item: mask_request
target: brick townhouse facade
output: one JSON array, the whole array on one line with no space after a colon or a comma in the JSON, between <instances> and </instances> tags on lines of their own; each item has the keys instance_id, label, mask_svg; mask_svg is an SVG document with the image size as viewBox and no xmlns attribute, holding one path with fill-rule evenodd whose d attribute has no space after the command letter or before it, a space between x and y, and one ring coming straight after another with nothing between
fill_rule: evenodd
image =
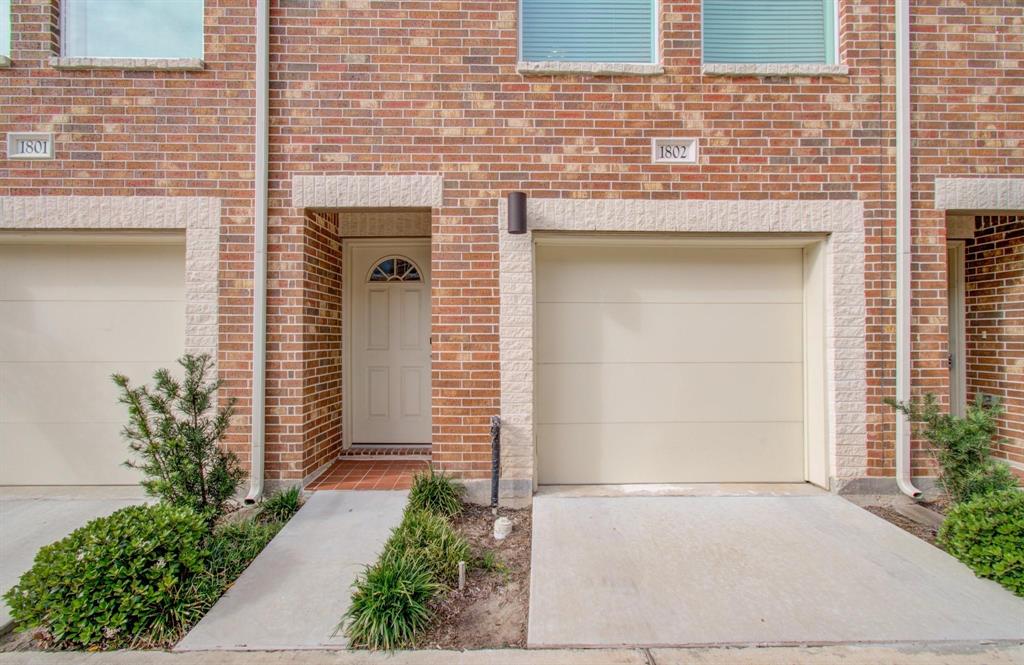
<instances>
[{"instance_id":1,"label":"brick townhouse facade","mask_svg":"<svg viewBox=\"0 0 1024 665\"><path fill-rule=\"evenodd\" d=\"M502 494L511 500L529 497L537 483L807 480L836 490L890 486L895 472L894 413L882 400L894 395L896 347L896 21L894 3L868 0L825 2L827 57L811 64L711 62L708 53L731 45L702 24L702 0L650 2L649 62L524 57L546 45L520 33L545 16L534 0L431 1L421 0L273 0L270 10L265 449L268 483L310 482L351 445L429 444L433 466L464 479L482 496L491 475L490 418L502 417ZM256 162L256 0L207 0L202 8L202 59L70 56L60 0L11 0L11 56L0 72L0 130L52 134L53 157L0 162L0 299L24 320L0 347L3 391L19 392L0 413L7 484L125 483L77 458L120 460L123 443L87 451L118 417L112 406L68 407L90 442L49 422L32 396L62 401L62 385L95 385L106 400L107 360L144 378L153 364L187 351L209 351L237 409L228 444L248 466L251 447ZM954 409L977 394L1000 396L1006 406L998 455L1024 470L1024 6L1017 0L911 0L912 384L914 395L933 391ZM694 163L658 161L652 139L697 139ZM508 234L508 193L525 192L527 234ZM912 473L931 476L928 458L913 441ZM794 43L803 36L788 20L768 26ZM625 20L602 28L628 37L636 27Z\"/></svg>"}]
</instances>

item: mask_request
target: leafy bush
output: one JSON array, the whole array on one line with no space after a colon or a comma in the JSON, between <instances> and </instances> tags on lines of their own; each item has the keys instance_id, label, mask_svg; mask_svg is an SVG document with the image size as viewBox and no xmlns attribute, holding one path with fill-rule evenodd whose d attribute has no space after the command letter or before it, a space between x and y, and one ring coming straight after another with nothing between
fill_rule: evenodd
<instances>
[{"instance_id":1,"label":"leafy bush","mask_svg":"<svg viewBox=\"0 0 1024 665\"><path fill-rule=\"evenodd\" d=\"M235 456L221 447L233 409L233 402L216 410L212 417L207 413L214 408L215 394L221 382L208 380L213 366L210 355L185 355L178 363L185 369L185 379L179 382L164 368L154 373L155 386L151 389L146 386L132 387L125 376L116 373L112 378L121 391L120 402L128 407L129 423L123 430L123 434L142 461L129 460L125 465L141 470L146 478L140 483L150 495L173 505L191 508L211 521L223 512L225 502L235 493L244 473L239 467Z\"/></svg>"},{"instance_id":2,"label":"leafy bush","mask_svg":"<svg viewBox=\"0 0 1024 665\"><path fill-rule=\"evenodd\" d=\"M408 500L408 509L413 510L426 510L442 516L449 517L456 515L462 510L462 498L465 488L444 474L436 473L432 470L419 474L415 476Z\"/></svg>"},{"instance_id":3,"label":"leafy bush","mask_svg":"<svg viewBox=\"0 0 1024 665\"><path fill-rule=\"evenodd\" d=\"M377 650L392 650L413 644L416 635L429 625L431 618L429 603L441 587L434 579L425 562L410 556L390 556L381 558L373 567L368 567L362 576L356 580L350 608L342 619L342 626L351 645Z\"/></svg>"},{"instance_id":4,"label":"leafy bush","mask_svg":"<svg viewBox=\"0 0 1024 665\"><path fill-rule=\"evenodd\" d=\"M945 549L972 569L978 576L993 579L1018 595L1024 596L1024 493L1018 490L1003 490L974 498L951 508L939 534L939 542Z\"/></svg>"},{"instance_id":5,"label":"leafy bush","mask_svg":"<svg viewBox=\"0 0 1024 665\"><path fill-rule=\"evenodd\" d=\"M159 504L150 506L131 506L90 522L60 541L42 548L37 555L33 566L4 597L18 626L23 629L41 627L56 645L75 648L97 646L112 648L130 645L161 627L168 617L174 617L179 597L203 569L205 554L202 541L208 530L203 518L190 509Z\"/></svg>"},{"instance_id":6,"label":"leafy bush","mask_svg":"<svg viewBox=\"0 0 1024 665\"><path fill-rule=\"evenodd\" d=\"M894 400L885 400L892 406L905 414L911 421L923 424L920 432L931 444L930 449L939 465L941 483L951 501L955 503L962 502L982 493L1017 487L1017 481L1006 464L990 459L990 452L997 429L997 419L1003 411L1001 404L985 405L980 398L973 404L968 405L966 415L961 418L942 411L934 394L927 394L922 401L901 403Z\"/></svg>"},{"instance_id":7,"label":"leafy bush","mask_svg":"<svg viewBox=\"0 0 1024 665\"><path fill-rule=\"evenodd\" d=\"M468 561L470 549L466 540L454 530L445 517L426 511L408 508L401 523L393 532L385 546L382 557L408 557L423 561L438 581L452 584L458 580L458 565L460 561Z\"/></svg>"},{"instance_id":8,"label":"leafy bush","mask_svg":"<svg viewBox=\"0 0 1024 665\"><path fill-rule=\"evenodd\" d=\"M260 507L259 520L266 522L270 521L285 522L291 518L299 509L301 501L301 491L298 485L278 492L265 499Z\"/></svg>"}]
</instances>

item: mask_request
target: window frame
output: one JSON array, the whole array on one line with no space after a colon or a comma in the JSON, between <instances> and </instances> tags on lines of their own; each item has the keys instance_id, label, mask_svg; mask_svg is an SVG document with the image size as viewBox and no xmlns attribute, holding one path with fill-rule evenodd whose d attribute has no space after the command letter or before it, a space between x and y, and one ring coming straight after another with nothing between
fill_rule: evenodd
<instances>
[{"instance_id":1,"label":"window frame","mask_svg":"<svg viewBox=\"0 0 1024 665\"><path fill-rule=\"evenodd\" d=\"M59 47L60 58L79 60L84 59L97 59L123 61L143 60L148 61L165 61L169 62L186 61L202 61L206 54L206 18L207 0L201 0L202 7L201 38L202 49L198 56L190 55L186 56L178 55L154 56L123 55L115 56L97 56L89 54L73 55L68 53L67 43L69 34L70 12L67 8L72 0L60 0L58 7L60 32Z\"/></svg>"},{"instance_id":2,"label":"window frame","mask_svg":"<svg viewBox=\"0 0 1024 665\"><path fill-rule=\"evenodd\" d=\"M524 33L523 8L523 0L517 0L517 62L526 63L533 63L556 62L582 66L594 64L634 65L643 66L660 65L662 56L661 33L661 10L662 0L649 0L652 6L651 23L651 59L645 62L629 61L565 60L529 60L524 57L523 43Z\"/></svg>"},{"instance_id":3,"label":"window frame","mask_svg":"<svg viewBox=\"0 0 1024 665\"><path fill-rule=\"evenodd\" d=\"M800 63L812 66L828 66L841 64L839 49L840 44L839 25L839 0L821 0L825 10L825 25L823 31L826 58L824 63ZM710 62L705 59L706 50L705 45L704 12L705 0L700 0L700 25L701 65L731 65L748 66L778 64L786 65L798 63L767 63L761 62L739 63L726 63Z\"/></svg>"}]
</instances>

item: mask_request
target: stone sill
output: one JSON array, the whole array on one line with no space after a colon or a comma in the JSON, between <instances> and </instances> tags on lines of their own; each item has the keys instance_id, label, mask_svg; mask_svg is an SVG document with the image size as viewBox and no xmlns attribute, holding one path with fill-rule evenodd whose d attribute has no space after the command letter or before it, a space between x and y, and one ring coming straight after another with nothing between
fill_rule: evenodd
<instances>
[{"instance_id":1,"label":"stone sill","mask_svg":"<svg viewBox=\"0 0 1024 665\"><path fill-rule=\"evenodd\" d=\"M12 66L13 62L11 58L7 56L0 56L0 68L8 68Z\"/></svg>"},{"instance_id":2,"label":"stone sill","mask_svg":"<svg viewBox=\"0 0 1024 665\"><path fill-rule=\"evenodd\" d=\"M517 65L517 72L524 75L569 75L573 74L614 76L615 75L632 75L647 76L664 74L664 67L659 64L629 63L599 63L577 62L547 61L519 61Z\"/></svg>"},{"instance_id":3,"label":"stone sill","mask_svg":"<svg viewBox=\"0 0 1024 665\"><path fill-rule=\"evenodd\" d=\"M810 76L849 76L849 66L840 64L770 64L722 63L720 64L703 64L701 73L706 76L783 76L787 77Z\"/></svg>"},{"instance_id":4,"label":"stone sill","mask_svg":"<svg viewBox=\"0 0 1024 665\"><path fill-rule=\"evenodd\" d=\"M109 69L140 71L200 71L205 69L205 62L198 58L126 58L104 57L63 57L51 56L50 61L50 66L56 69L65 70L86 70Z\"/></svg>"}]
</instances>

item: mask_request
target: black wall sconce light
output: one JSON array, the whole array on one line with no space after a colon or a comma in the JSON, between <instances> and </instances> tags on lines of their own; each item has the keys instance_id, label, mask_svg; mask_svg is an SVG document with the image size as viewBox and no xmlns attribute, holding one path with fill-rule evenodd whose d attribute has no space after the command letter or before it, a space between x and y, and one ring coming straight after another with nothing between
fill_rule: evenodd
<instances>
[{"instance_id":1,"label":"black wall sconce light","mask_svg":"<svg viewBox=\"0 0 1024 665\"><path fill-rule=\"evenodd\" d=\"M527 230L527 198L525 192L514 191L508 194L508 204L507 208L508 218L508 233L513 234L525 234Z\"/></svg>"}]
</instances>

